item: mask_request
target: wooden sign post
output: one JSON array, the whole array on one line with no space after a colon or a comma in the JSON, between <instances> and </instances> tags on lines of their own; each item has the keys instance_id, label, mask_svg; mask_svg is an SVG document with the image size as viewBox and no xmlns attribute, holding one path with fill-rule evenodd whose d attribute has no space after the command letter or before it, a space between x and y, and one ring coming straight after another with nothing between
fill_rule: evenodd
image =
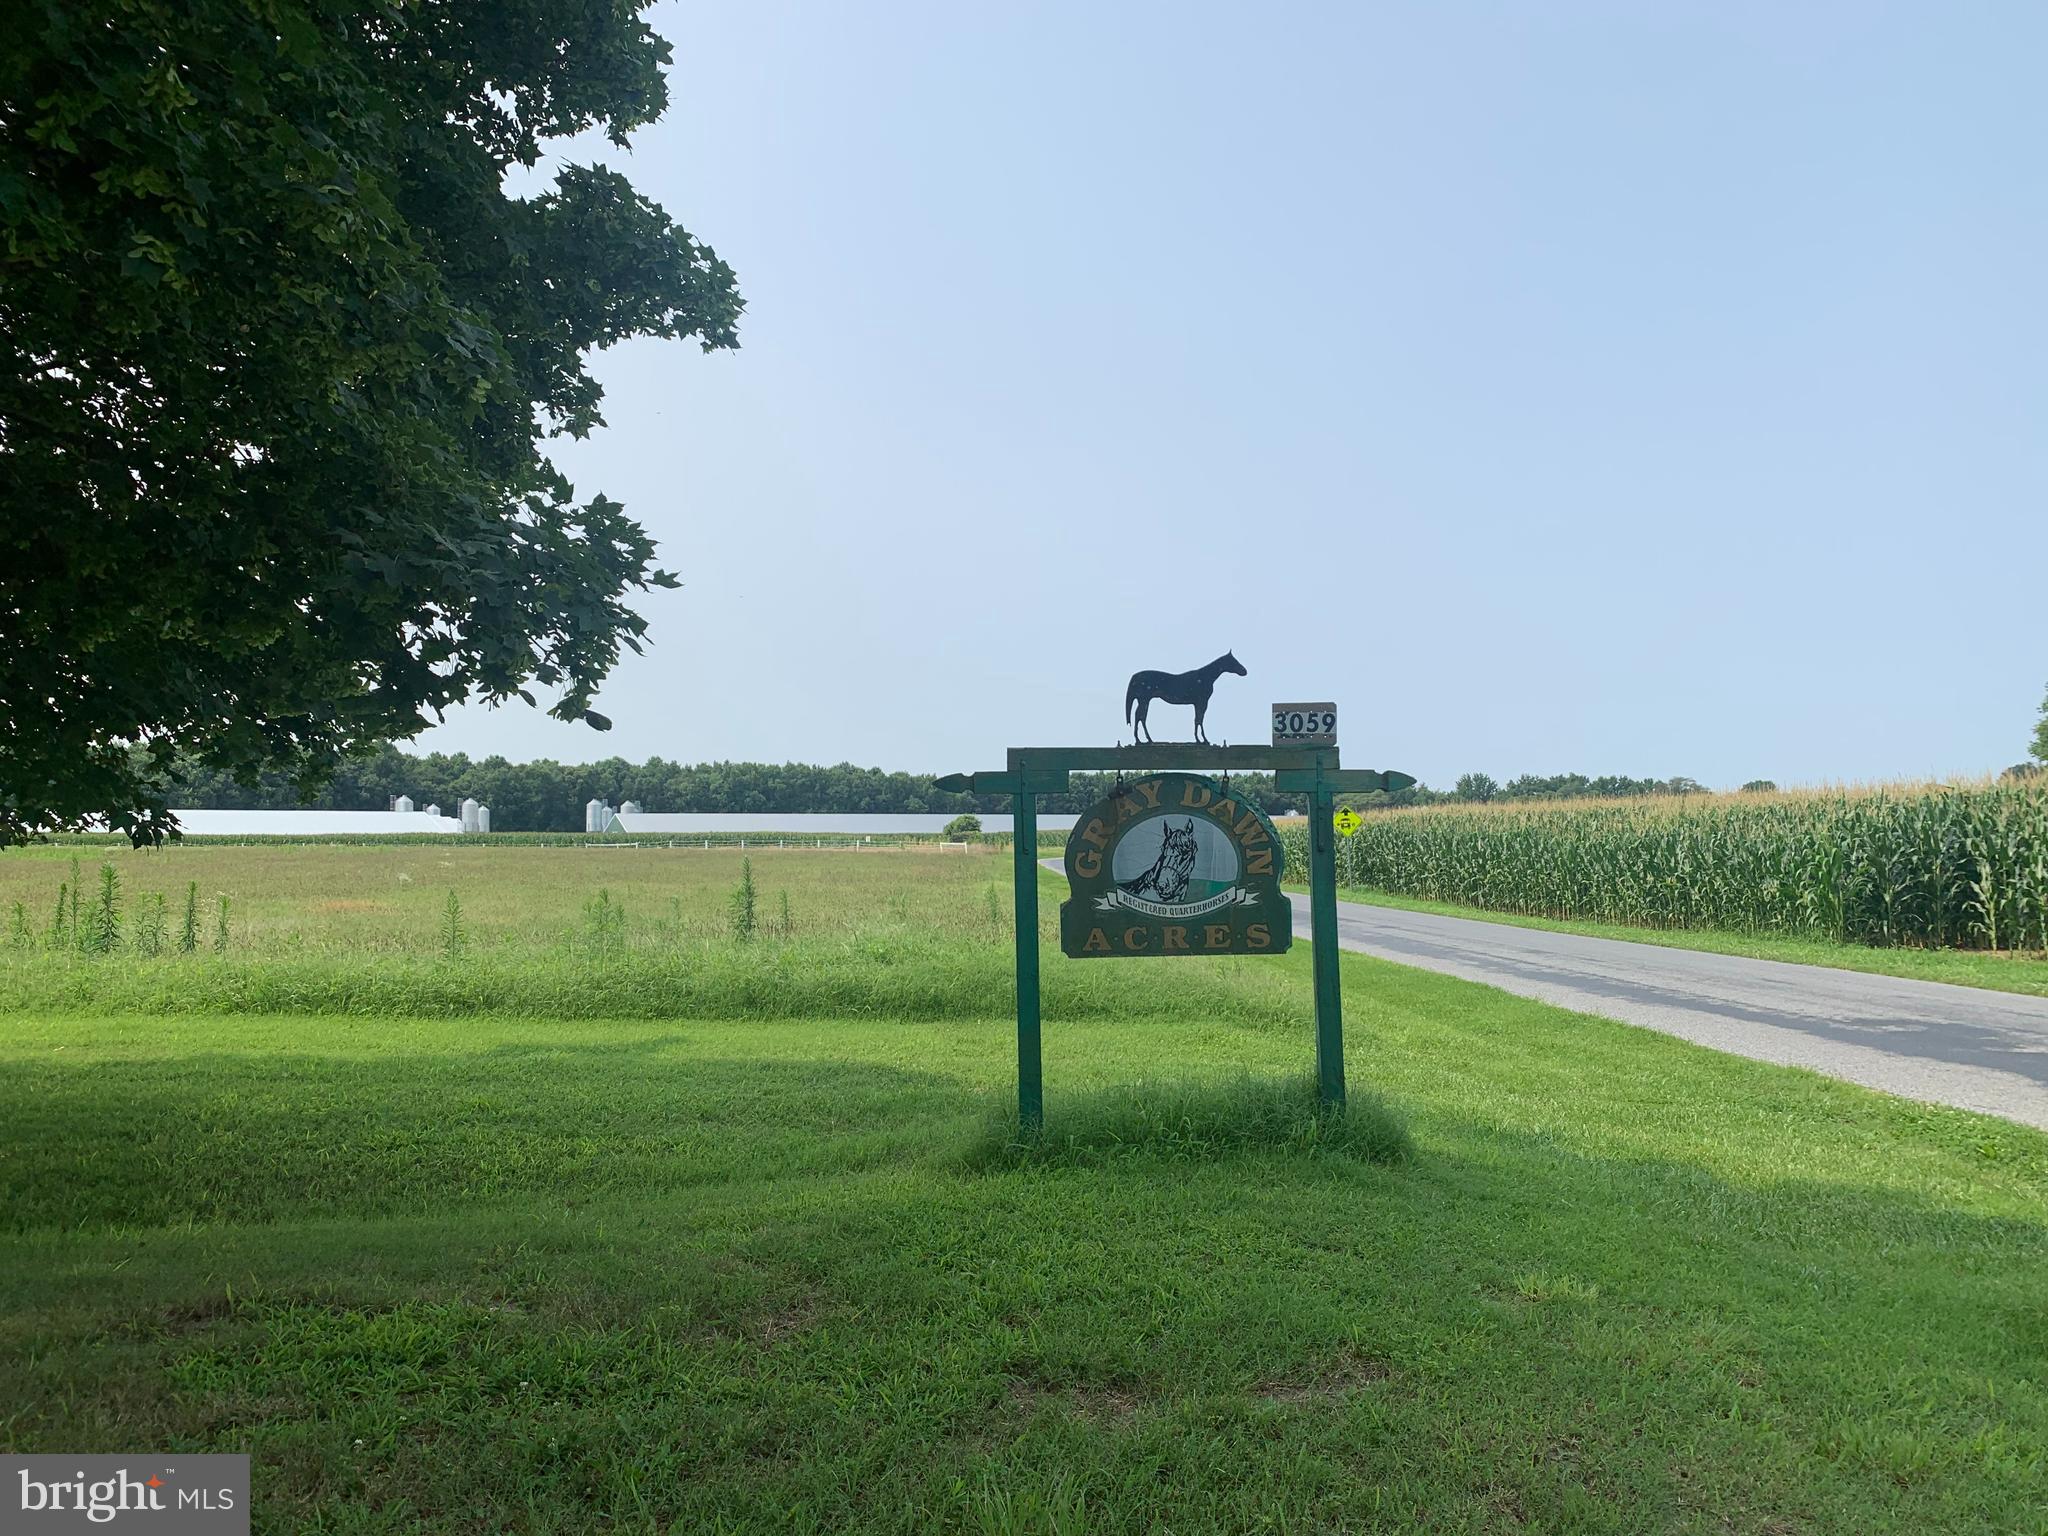
<instances>
[{"instance_id":1,"label":"wooden sign post","mask_svg":"<svg viewBox=\"0 0 2048 1536\"><path fill-rule=\"evenodd\" d=\"M1228 833L1222 831L1214 785L1183 770L1273 771L1276 789L1308 795L1312 960L1319 1094L1326 1107L1340 1110L1345 1100L1341 987L1338 961L1333 812L1335 795L1407 788L1415 781L1402 773L1341 769L1335 744L1252 747L1148 743L1126 748L1011 748L1006 771L947 775L934 783L942 791L1008 795L1012 802L1019 1122L1022 1134L1035 1135L1044 1124L1040 1009L1037 796L1067 791L1072 771L1116 771L1151 785L1149 793L1127 786L1137 803L1081 819L1069 844L1070 899L1062 913L1063 948L1072 929L1070 916L1100 910L1132 915L1112 941L1108 926L1088 922L1075 940L1084 954L1166 957L1204 953L1279 953L1291 942L1291 910L1277 886L1283 870L1277 837L1259 808L1231 803ZM1131 844L1136 855L1158 847L1154 864L1127 861L1120 876L1115 853L1151 823L1150 840ZM1265 921L1264 943L1256 942L1251 909L1263 902L1281 926ZM1211 948L1196 924L1229 907L1227 919L1198 925L1226 931ZM1272 867L1257 869L1260 827L1271 841ZM1087 947L1100 926L1105 949ZM1093 820L1100 846L1087 834Z\"/></svg>"}]
</instances>

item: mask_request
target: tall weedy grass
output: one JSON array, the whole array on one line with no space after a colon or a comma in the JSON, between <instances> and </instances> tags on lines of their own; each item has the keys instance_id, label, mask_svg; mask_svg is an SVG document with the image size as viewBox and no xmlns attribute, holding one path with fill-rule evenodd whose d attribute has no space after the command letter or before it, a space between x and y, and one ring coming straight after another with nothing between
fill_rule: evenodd
<instances>
[{"instance_id":1,"label":"tall weedy grass","mask_svg":"<svg viewBox=\"0 0 2048 1536\"><path fill-rule=\"evenodd\" d=\"M176 913L152 896L131 897L117 963L68 943L69 884L57 919L67 943L0 948L0 1012L267 1013L586 1018L798 1018L1005 1019L1013 1004L1007 902L990 907L987 865L955 855L791 851L744 856L713 851L451 850L431 860L409 848L244 850L203 847L160 852L110 851L124 890L166 885L183 900ZM1042 980L1048 1017L1102 1019L1155 1010L1299 1030L1309 1008L1305 967L1297 963L1234 958L1178 967L1052 967ZM39 917L64 867L63 855L13 853L0 858L0 895ZM218 954L219 912L202 907L200 886L232 894L232 946ZM754 881L754 942L734 942L732 897ZM1041 939L1056 934L1056 906L1040 910Z\"/></svg>"},{"instance_id":2,"label":"tall weedy grass","mask_svg":"<svg viewBox=\"0 0 2048 1536\"><path fill-rule=\"evenodd\" d=\"M2048 950L2048 787L2002 783L1982 786L1616 804L1427 808L1370 815L1355 835L1337 842L1339 883L1468 906L1564 919L1778 934L1844 943L2014 950ZM1299 826L1282 829L1291 871L1306 872L1306 837Z\"/></svg>"},{"instance_id":3,"label":"tall weedy grass","mask_svg":"<svg viewBox=\"0 0 2048 1536\"><path fill-rule=\"evenodd\" d=\"M753 876L751 859L743 859L741 879L732 892L730 903L730 919L734 939L742 943L751 941L757 933L757 894Z\"/></svg>"},{"instance_id":4,"label":"tall weedy grass","mask_svg":"<svg viewBox=\"0 0 2048 1536\"><path fill-rule=\"evenodd\" d=\"M178 947L180 953L189 954L196 952L198 945L198 930L197 881L188 882Z\"/></svg>"},{"instance_id":5,"label":"tall weedy grass","mask_svg":"<svg viewBox=\"0 0 2048 1536\"><path fill-rule=\"evenodd\" d=\"M440 934L443 957L451 961L461 958L467 946L467 930L458 893L452 887L448 892L442 915Z\"/></svg>"},{"instance_id":6,"label":"tall weedy grass","mask_svg":"<svg viewBox=\"0 0 2048 1536\"><path fill-rule=\"evenodd\" d=\"M139 903L135 923L133 946L138 954L154 958L163 952L166 942L167 918L166 898L161 892L144 894Z\"/></svg>"},{"instance_id":7,"label":"tall weedy grass","mask_svg":"<svg viewBox=\"0 0 2048 1536\"><path fill-rule=\"evenodd\" d=\"M99 873L99 893L81 938L81 948L89 953L108 954L119 948L121 939L120 886L118 874L111 863L102 863Z\"/></svg>"},{"instance_id":8,"label":"tall weedy grass","mask_svg":"<svg viewBox=\"0 0 2048 1536\"><path fill-rule=\"evenodd\" d=\"M54 950L66 947L67 941L66 915L71 886L66 883L60 885L52 918L45 935L45 947Z\"/></svg>"},{"instance_id":9,"label":"tall weedy grass","mask_svg":"<svg viewBox=\"0 0 2048 1536\"><path fill-rule=\"evenodd\" d=\"M609 888L600 889L597 896L585 905L583 943L587 956L602 961L616 960L624 954L626 943L626 914L623 905L612 898Z\"/></svg>"}]
</instances>

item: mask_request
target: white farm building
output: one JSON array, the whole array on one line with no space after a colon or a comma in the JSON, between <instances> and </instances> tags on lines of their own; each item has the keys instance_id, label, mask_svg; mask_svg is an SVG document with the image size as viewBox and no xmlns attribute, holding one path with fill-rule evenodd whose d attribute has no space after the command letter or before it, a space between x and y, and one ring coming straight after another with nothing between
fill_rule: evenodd
<instances>
[{"instance_id":1,"label":"white farm building","mask_svg":"<svg viewBox=\"0 0 2048 1536\"><path fill-rule=\"evenodd\" d=\"M291 810L172 810L186 836L315 836L410 833L460 834L464 826L459 818L410 810L375 811Z\"/></svg>"},{"instance_id":2,"label":"white farm building","mask_svg":"<svg viewBox=\"0 0 2048 1536\"><path fill-rule=\"evenodd\" d=\"M622 834L682 836L713 834L763 835L781 833L797 837L816 834L939 835L955 813L652 813L620 807L616 812L606 808L601 821L593 810L586 830ZM984 832L1009 833L1014 819L1010 814L978 813ZM1037 823L1042 830L1067 830L1079 819L1073 815L1040 815Z\"/></svg>"}]
</instances>

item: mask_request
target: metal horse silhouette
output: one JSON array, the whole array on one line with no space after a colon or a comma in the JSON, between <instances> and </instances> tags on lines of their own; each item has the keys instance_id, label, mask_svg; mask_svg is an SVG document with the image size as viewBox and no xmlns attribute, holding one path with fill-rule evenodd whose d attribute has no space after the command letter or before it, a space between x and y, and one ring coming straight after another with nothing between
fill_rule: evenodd
<instances>
[{"instance_id":1,"label":"metal horse silhouette","mask_svg":"<svg viewBox=\"0 0 2048 1536\"><path fill-rule=\"evenodd\" d=\"M1145 896L1148 890L1157 901L1169 904L1180 902L1185 894L1197 856L1197 842L1191 817L1178 829L1169 822L1162 822L1163 835L1160 851L1152 866L1135 879L1120 882L1122 890L1134 896Z\"/></svg>"},{"instance_id":2,"label":"metal horse silhouette","mask_svg":"<svg viewBox=\"0 0 2048 1536\"><path fill-rule=\"evenodd\" d=\"M1153 740L1146 722L1150 703L1156 699L1173 705L1190 705L1194 708L1195 743L1208 744L1203 725L1206 711L1217 677L1227 672L1243 676L1248 672L1232 653L1227 653L1195 671L1175 674L1147 670L1134 673L1128 684L1126 698L1126 722L1132 723L1133 705L1136 709L1134 738L1141 731L1146 742Z\"/></svg>"}]
</instances>

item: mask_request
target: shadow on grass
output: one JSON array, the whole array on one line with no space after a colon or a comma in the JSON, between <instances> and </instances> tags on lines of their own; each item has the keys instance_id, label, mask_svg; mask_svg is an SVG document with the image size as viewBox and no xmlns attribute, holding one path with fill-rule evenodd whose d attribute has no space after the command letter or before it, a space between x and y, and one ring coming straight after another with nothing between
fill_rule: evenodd
<instances>
[{"instance_id":1,"label":"shadow on grass","mask_svg":"<svg viewBox=\"0 0 2048 1536\"><path fill-rule=\"evenodd\" d=\"M312 1529L341 1507L365 1530L612 1529L616 1509L635 1508L649 1528L898 1531L908 1528L988 1528L958 1501L1009 1511L1051 1507L1044 1489L1082 1489L1090 1530L1548 1530L2033 1530L2038 1523L2041 1226L1964 1210L1933 1192L1796 1179L1750 1187L1686 1161L1617 1155L1417 1108L1427 1155L1393 1178L1318 1158L1201 1159L1170 1179L1146 1156L1117 1159L1091 1177L740 1186L677 1200L625 1189L573 1213L550 1201L361 1231L167 1233L147 1250L104 1234L64 1233L22 1325L36 1342L0 1368L0 1413L18 1450L133 1440L255 1454L276 1528Z\"/></svg>"},{"instance_id":2,"label":"shadow on grass","mask_svg":"<svg viewBox=\"0 0 2048 1536\"><path fill-rule=\"evenodd\" d=\"M2038 1175L2001 1159L1992 1182L1968 1146L1929 1147L1921 1111L1862 1094L1784 1125L1785 1157L1762 1166L1713 1140L1691 1155L1657 1154L1590 1088L1526 1127L1474 1089L1408 1101L1425 1154L1392 1178L1345 1158L1227 1155L1292 1147L1317 1111L1305 1079L1211 1079L1054 1096L1048 1163L1102 1160L1091 1177L958 1179L927 1161L890 1179L773 1181L874 1148L892 1160L968 1131L951 1079L896 1069L673 1058L659 1036L605 1048L529 1047L384 1065L358 1081L343 1062L218 1059L205 1082L138 1071L23 1067L0 1129L40 1159L19 1185L62 1219L0 1251L0 1421L16 1450L124 1442L254 1453L275 1528L384 1530L613 1529L621 1508L648 1527L822 1530L977 1529L1084 1505L1091 1530L1416 1530L2033 1530L2038 1524L2048 1331L2038 1289L2048 1233L2018 1198ZM357 1208L406 1218L379 1224L81 1232L81 1218L143 1205L142 1173L210 1219ZM1706 1090L1664 1128L1749 1124ZM19 1124L49 1101L85 1146ZM106 1162L137 1134L160 1161ZM490 1192L561 1195L460 1208Z\"/></svg>"},{"instance_id":3,"label":"shadow on grass","mask_svg":"<svg viewBox=\"0 0 2048 1536\"><path fill-rule=\"evenodd\" d=\"M412 1051L363 1059L305 1051L210 1052L113 1066L83 1055L0 1062L0 1161L19 1183L0 1216L0 1232L392 1216L537 1195L567 1208L613 1192L650 1193L764 1177L841 1174L931 1157L933 1123L957 1115L953 1144L974 1123L971 1097L943 1073L829 1059L789 1061L697 1055L684 1037L663 1033L630 1040L504 1044L471 1053Z\"/></svg>"},{"instance_id":4,"label":"shadow on grass","mask_svg":"<svg viewBox=\"0 0 2048 1536\"><path fill-rule=\"evenodd\" d=\"M1244 1073L1232 1078L1150 1079L1060 1098L1041 1131L1029 1135L1021 1128L1015 1101L1005 1098L965 1157L967 1167L981 1172L1020 1167L1096 1165L1112 1157L1139 1152L1182 1159L1217 1157L1253 1149L1274 1149L1391 1164L1408 1161L1414 1150L1403 1119L1376 1097L1354 1094L1344 1108L1333 1112L1321 1105L1314 1075L1260 1076Z\"/></svg>"}]
</instances>

